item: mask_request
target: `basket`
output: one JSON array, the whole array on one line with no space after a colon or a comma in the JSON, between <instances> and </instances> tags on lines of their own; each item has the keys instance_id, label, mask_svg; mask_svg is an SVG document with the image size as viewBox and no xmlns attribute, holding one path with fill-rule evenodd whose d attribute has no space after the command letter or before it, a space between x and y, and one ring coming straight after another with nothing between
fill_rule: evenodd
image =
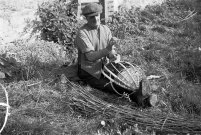
<instances>
[{"instance_id":1,"label":"basket","mask_svg":"<svg viewBox=\"0 0 201 135\"><path fill-rule=\"evenodd\" d=\"M102 70L102 74L112 82L110 83L114 83L120 86L129 90L133 91L139 88L139 83L142 79L146 78L145 74L142 69L138 66L135 66L128 62L123 62L122 61L115 63L116 62L112 62L105 65L104 66Z\"/></svg>"}]
</instances>

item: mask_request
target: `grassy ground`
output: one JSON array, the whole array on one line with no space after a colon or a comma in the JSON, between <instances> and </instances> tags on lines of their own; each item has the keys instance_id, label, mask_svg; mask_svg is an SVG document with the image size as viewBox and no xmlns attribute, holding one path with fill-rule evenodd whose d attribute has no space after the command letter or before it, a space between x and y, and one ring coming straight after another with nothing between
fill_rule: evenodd
<instances>
[{"instance_id":1,"label":"grassy ground","mask_svg":"<svg viewBox=\"0 0 201 135\"><path fill-rule=\"evenodd\" d=\"M6 126L2 134L5 135L54 135L71 134L92 135L117 134L121 135L142 134L169 134L156 131L156 125L152 124L145 124L146 126L139 122L135 121L131 125L124 121L120 110L112 114L106 110L114 105L123 108L134 109L135 105L126 100L113 95L109 95L102 92L83 85L78 88L74 86L64 78L57 78L53 72L65 63L71 62L72 56L68 55L64 53L61 46L55 43L43 41L39 41L29 42L21 40L14 42L13 46L5 48L1 52L7 51L14 54L19 63L13 62L18 71L12 78L2 81L8 92L11 109L9 118ZM200 31L200 26L201 22L198 4L186 0L185 2L169 2L161 6L149 7L142 11L137 11L132 14L132 9L125 20L118 23L119 28L117 32L116 24L112 24L110 27L114 26L113 34L121 39L119 46L119 52L122 56L122 59L139 65L143 68L147 75L159 75L162 79L151 80L151 89L160 96L160 103L156 108L140 109L135 111L143 114L149 112L151 118L154 114L162 114L167 115L172 114L190 118L195 117L200 118L201 112L201 89L200 80L201 82L200 63L201 53L199 49L201 44ZM30 0L24 1L22 5L14 0L8 1L1 0L5 7L13 7L11 9L16 11L21 9L21 5L29 9L33 7ZM96 103L97 110L93 110L94 104L86 100L82 94L76 93L83 90L91 93L91 97ZM5 98L1 89L0 100L5 102ZM125 30L123 36L120 28L127 26ZM0 125L4 119L3 114L1 112ZM165 122L162 122L161 131L166 126ZM107 106L100 109L105 102ZM6 108L0 108L3 113ZM129 112L130 117L134 112ZM10 13L5 16L9 18ZM195 10L196 14L191 12Z\"/></svg>"}]
</instances>

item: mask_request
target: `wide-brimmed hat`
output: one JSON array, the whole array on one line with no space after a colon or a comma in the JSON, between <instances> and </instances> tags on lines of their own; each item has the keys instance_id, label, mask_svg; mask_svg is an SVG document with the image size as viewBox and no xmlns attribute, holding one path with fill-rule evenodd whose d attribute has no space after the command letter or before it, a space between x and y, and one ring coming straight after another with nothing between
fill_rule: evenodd
<instances>
[{"instance_id":1,"label":"wide-brimmed hat","mask_svg":"<svg viewBox=\"0 0 201 135\"><path fill-rule=\"evenodd\" d=\"M100 5L96 3L90 3L86 5L82 10L82 15L87 16L95 16L101 13L102 13L102 5Z\"/></svg>"}]
</instances>

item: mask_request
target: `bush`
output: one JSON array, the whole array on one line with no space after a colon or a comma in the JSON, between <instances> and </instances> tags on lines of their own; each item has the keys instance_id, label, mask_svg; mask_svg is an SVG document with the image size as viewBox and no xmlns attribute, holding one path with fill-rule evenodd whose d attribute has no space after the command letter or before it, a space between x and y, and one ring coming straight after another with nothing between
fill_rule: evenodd
<instances>
[{"instance_id":1,"label":"bush","mask_svg":"<svg viewBox=\"0 0 201 135\"><path fill-rule=\"evenodd\" d=\"M64 64L72 61L72 59L76 57L76 53L66 53L66 52L61 45L51 42L44 41L38 40L39 41L29 42L16 42L14 46L10 46L3 50L5 53L0 54L0 62L1 62L1 58L5 60L6 61L4 62L9 63L9 67L8 64L7 65L3 71L4 72L8 74L7 72L11 72L10 78L14 79L14 81L16 76L18 81L19 80L28 80L33 78L48 77L47 74L49 72L55 68L57 68L62 65ZM0 65L0 70L2 70L3 69L1 63ZM9 57L7 58L8 55L11 55L11 58Z\"/></svg>"},{"instance_id":2,"label":"bush","mask_svg":"<svg viewBox=\"0 0 201 135\"><path fill-rule=\"evenodd\" d=\"M30 23L28 27L34 28L32 30L32 34L34 34L38 32L40 33L40 37L42 40L51 41L58 43L66 47L70 50L72 49L74 44L73 44L79 24L76 17L76 8L75 8L77 4L76 4L72 2L54 1L52 2L45 2L38 6L38 10L37 10L36 14L39 18L38 20L36 19L31 22L31 26Z\"/></svg>"},{"instance_id":3,"label":"bush","mask_svg":"<svg viewBox=\"0 0 201 135\"><path fill-rule=\"evenodd\" d=\"M116 14L112 15L111 22L110 20L107 24L110 28L113 33L113 35L121 39L126 39L124 38L129 37L133 35L145 35L147 31L146 28L143 23L148 23L149 20L148 19L144 17L143 20L140 14L140 10L136 10L133 8L134 9L126 10L122 10L121 12L115 13Z\"/></svg>"}]
</instances>

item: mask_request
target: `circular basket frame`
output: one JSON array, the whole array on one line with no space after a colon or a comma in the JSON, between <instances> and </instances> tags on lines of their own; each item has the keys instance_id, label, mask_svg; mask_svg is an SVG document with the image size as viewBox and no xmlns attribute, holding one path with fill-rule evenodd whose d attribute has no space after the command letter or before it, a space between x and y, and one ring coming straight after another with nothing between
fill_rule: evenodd
<instances>
[{"instance_id":1,"label":"circular basket frame","mask_svg":"<svg viewBox=\"0 0 201 135\"><path fill-rule=\"evenodd\" d=\"M130 71L130 69L132 70L136 70L136 68L140 70L142 73L143 71L139 66L135 65L135 66L128 62L118 61L120 62L114 63L117 64L123 69L125 75L126 73L127 77L124 75L122 75L122 71L119 70L113 63L109 63L113 69L117 72L118 75L117 75L110 70L107 66L108 65L104 65L103 69L101 71L104 76L111 81L110 82L110 83L112 87L114 90L115 91L120 95L123 95L121 94L114 88L113 83L131 91L132 91L133 94L135 92L137 87L139 86L139 82L141 78L138 76L133 76ZM128 69L124 64L126 64L130 67ZM132 80L132 84L131 86L131 82Z\"/></svg>"}]
</instances>

